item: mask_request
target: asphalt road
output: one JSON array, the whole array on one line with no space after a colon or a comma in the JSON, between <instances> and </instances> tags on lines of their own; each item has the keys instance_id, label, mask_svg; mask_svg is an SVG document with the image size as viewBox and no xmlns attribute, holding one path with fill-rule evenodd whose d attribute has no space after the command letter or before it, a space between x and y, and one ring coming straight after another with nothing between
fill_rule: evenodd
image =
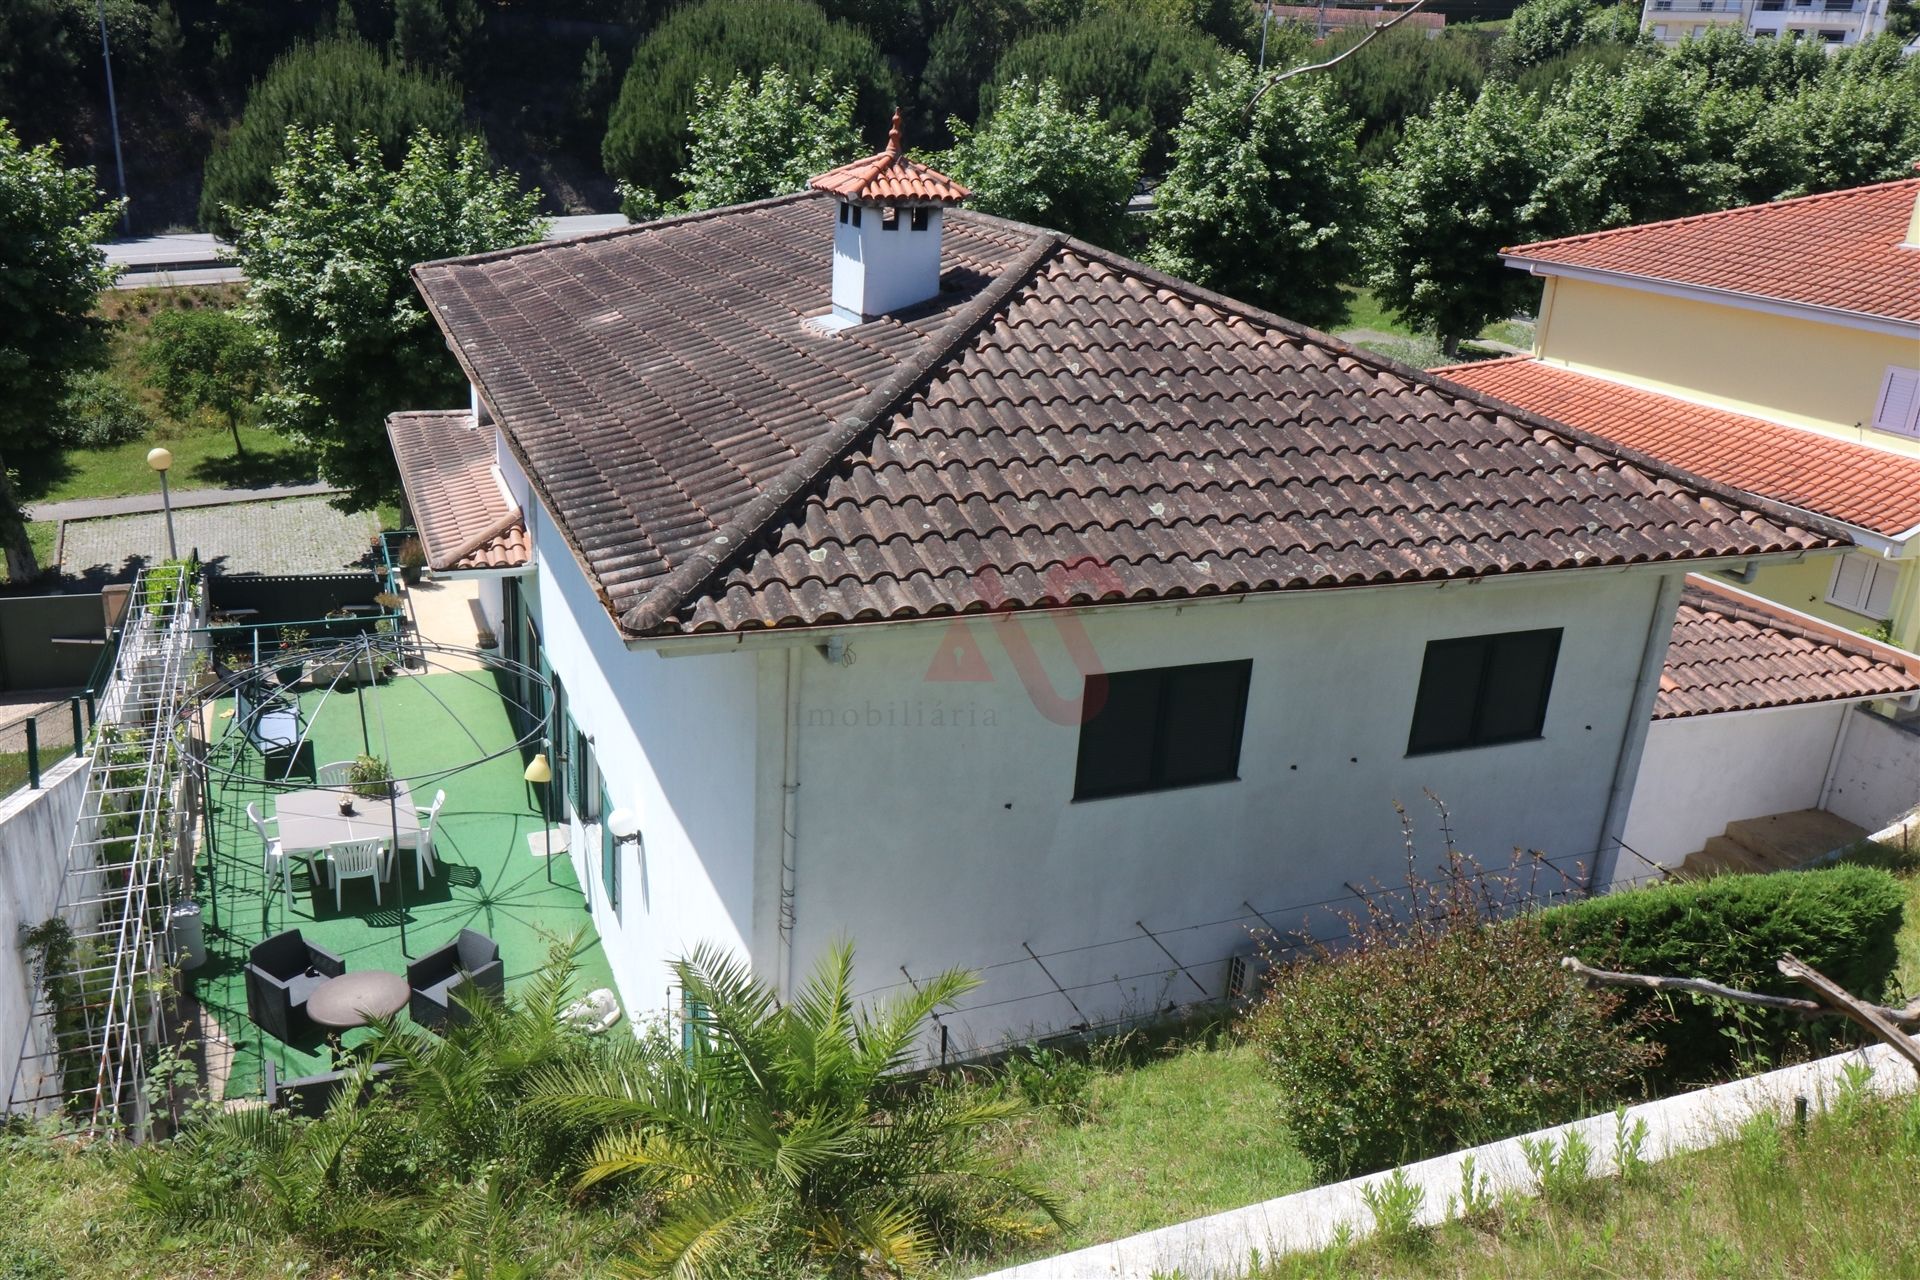
<instances>
[{"instance_id":1,"label":"asphalt road","mask_svg":"<svg viewBox=\"0 0 1920 1280\"><path fill-rule=\"evenodd\" d=\"M207 233L190 233L111 242L100 245L108 261L123 267L114 288L150 288L233 283L244 279L238 266L222 259L225 246ZM562 240L626 225L626 219L618 213L553 218L546 240Z\"/></svg>"}]
</instances>

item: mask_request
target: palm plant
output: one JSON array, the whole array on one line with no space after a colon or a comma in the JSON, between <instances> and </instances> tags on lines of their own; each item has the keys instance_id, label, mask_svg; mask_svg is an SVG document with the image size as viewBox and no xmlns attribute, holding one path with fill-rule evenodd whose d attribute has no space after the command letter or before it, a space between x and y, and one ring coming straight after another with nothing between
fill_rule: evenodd
<instances>
[{"instance_id":1,"label":"palm plant","mask_svg":"<svg viewBox=\"0 0 1920 1280\"><path fill-rule=\"evenodd\" d=\"M684 993L691 1032L685 1052L663 1056L638 1045L546 1074L536 1086L530 1107L593 1136L576 1186L583 1190L616 1180L635 1182L662 1206L637 1259L643 1274L698 1280L730 1269L745 1250L755 1251L761 1275L774 1257L833 1277L920 1272L939 1251L986 1239L1038 1234L1034 1210L1062 1222L1057 1201L994 1161L981 1142L989 1129L1029 1110L1019 1097L900 1079L933 1012L978 984L970 974L950 971L878 1006L856 1009L852 991L853 949L843 944L829 951L794 1000L785 1005L732 954L707 945L673 965Z\"/></svg>"}]
</instances>

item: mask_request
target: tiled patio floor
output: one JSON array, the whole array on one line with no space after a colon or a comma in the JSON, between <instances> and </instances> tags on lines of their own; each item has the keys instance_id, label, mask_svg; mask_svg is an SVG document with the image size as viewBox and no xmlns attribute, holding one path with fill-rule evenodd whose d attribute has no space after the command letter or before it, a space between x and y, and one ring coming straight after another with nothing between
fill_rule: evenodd
<instances>
[{"instance_id":1,"label":"tiled patio floor","mask_svg":"<svg viewBox=\"0 0 1920 1280\"><path fill-rule=\"evenodd\" d=\"M327 1050L317 1037L286 1045L256 1027L247 1016L243 974L249 947L290 927L343 957L349 970L380 969L403 973L407 963L453 938L463 926L485 933L499 943L510 989L540 968L554 939L581 935L576 990L611 987L610 973L569 862L562 854L550 863L529 851L542 826L505 704L487 673L404 676L364 691L368 742L402 777L446 770L483 756L493 757L439 780L409 784L422 805L441 787L449 796L434 835L439 868L422 893L415 886L412 853L403 851L376 907L370 880L347 881L342 911L335 911L332 886L312 887L302 864L296 862L290 899L263 873L260 842L244 812L250 800L271 814L273 790L260 781L262 762L252 750L241 757L240 780L213 780L214 881L210 886L204 849L198 868L209 955L206 964L191 975L197 995L234 1049L227 1097L257 1095L266 1055L289 1077L325 1069ZM326 699L317 691L301 695L316 761L349 760L364 751L359 702L353 692L341 690ZM215 752L232 721L224 701L214 711Z\"/></svg>"}]
</instances>

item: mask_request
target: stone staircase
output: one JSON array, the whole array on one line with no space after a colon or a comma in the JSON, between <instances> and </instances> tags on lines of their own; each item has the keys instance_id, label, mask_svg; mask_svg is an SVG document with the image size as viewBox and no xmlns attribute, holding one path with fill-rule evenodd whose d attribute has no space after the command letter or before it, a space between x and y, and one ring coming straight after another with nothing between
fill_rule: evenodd
<instances>
[{"instance_id":1,"label":"stone staircase","mask_svg":"<svg viewBox=\"0 0 1920 1280\"><path fill-rule=\"evenodd\" d=\"M1698 878L1727 873L1761 873L1799 868L1868 837L1866 829L1820 809L1808 809L1730 822L1722 835L1709 839L1704 848L1686 857L1675 874L1677 878Z\"/></svg>"}]
</instances>

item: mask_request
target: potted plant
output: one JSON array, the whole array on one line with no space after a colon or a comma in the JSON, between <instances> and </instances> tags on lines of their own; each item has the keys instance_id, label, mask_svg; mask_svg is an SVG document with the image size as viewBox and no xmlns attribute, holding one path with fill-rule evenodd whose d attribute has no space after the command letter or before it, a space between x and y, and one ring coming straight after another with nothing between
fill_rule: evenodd
<instances>
[{"instance_id":1,"label":"potted plant","mask_svg":"<svg viewBox=\"0 0 1920 1280\"><path fill-rule=\"evenodd\" d=\"M373 800L384 800L392 795L392 776L388 763L379 757L370 755L359 755L353 762L348 772L350 794Z\"/></svg>"},{"instance_id":2,"label":"potted plant","mask_svg":"<svg viewBox=\"0 0 1920 1280\"><path fill-rule=\"evenodd\" d=\"M291 686L301 678L305 670L305 660L301 655L311 633L303 627L281 627L279 634L279 664L276 670L277 679L284 686Z\"/></svg>"},{"instance_id":3,"label":"potted plant","mask_svg":"<svg viewBox=\"0 0 1920 1280\"><path fill-rule=\"evenodd\" d=\"M417 537L409 537L401 543L398 554L398 560L403 580L410 586L419 582L427 561L423 546Z\"/></svg>"}]
</instances>

